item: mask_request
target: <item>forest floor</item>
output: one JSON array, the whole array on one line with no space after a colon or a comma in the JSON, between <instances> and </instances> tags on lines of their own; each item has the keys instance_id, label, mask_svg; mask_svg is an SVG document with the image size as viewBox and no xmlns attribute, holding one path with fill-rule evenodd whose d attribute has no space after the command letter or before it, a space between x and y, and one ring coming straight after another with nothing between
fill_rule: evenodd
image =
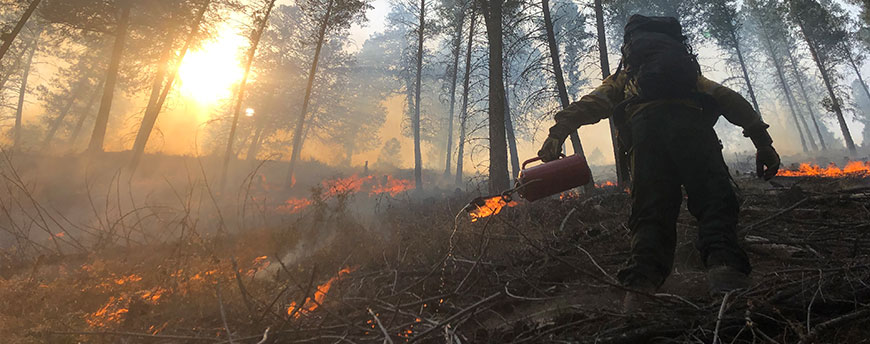
<instances>
[{"instance_id":1,"label":"forest floor","mask_svg":"<svg viewBox=\"0 0 870 344\"><path fill-rule=\"evenodd\" d=\"M694 246L695 222L683 205L678 224L679 240L674 271L655 298L656 306L636 314L622 314L620 304L624 291L613 278L629 253L629 234L626 224L630 202L628 193L614 188L505 208L501 213L474 221L462 209L474 195L462 194L430 198L390 197L381 200L374 216L355 214L349 194L317 199L286 226L253 226L242 232L200 233L191 225L174 240L155 244L131 244L100 247L88 252L58 256L43 255L25 264L7 264L0 272L0 337L4 343L335 343L646 343L870 343L870 178L777 177L771 184L747 177L737 179L741 192L740 235L754 265L752 288L720 297L708 297L704 270Z\"/></svg>"}]
</instances>

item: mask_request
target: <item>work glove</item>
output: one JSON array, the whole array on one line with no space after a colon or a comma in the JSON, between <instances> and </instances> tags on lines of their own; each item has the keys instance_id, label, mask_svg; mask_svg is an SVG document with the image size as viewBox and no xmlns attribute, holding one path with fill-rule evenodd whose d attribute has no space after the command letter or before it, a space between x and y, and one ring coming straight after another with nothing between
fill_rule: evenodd
<instances>
[{"instance_id":1,"label":"work glove","mask_svg":"<svg viewBox=\"0 0 870 344\"><path fill-rule=\"evenodd\" d=\"M548 136L538 153L538 157L540 157L543 162L547 162L551 161L556 160L561 156L562 146L564 139L561 140L552 136Z\"/></svg>"},{"instance_id":2,"label":"work glove","mask_svg":"<svg viewBox=\"0 0 870 344\"><path fill-rule=\"evenodd\" d=\"M772 146L768 145L757 148L756 160L757 176L765 180L769 180L777 174L781 162L778 154Z\"/></svg>"}]
</instances>

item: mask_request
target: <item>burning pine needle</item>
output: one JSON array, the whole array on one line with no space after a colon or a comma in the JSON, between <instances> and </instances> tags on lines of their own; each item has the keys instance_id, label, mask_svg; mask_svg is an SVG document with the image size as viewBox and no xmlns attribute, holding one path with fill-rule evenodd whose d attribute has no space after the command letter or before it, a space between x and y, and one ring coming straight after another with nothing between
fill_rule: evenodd
<instances>
[{"instance_id":1,"label":"burning pine needle","mask_svg":"<svg viewBox=\"0 0 870 344\"><path fill-rule=\"evenodd\" d=\"M313 298L307 297L301 306L297 306L296 302L291 302L287 310L287 314L295 318L299 318L304 313L310 313L319 307L323 302L333 283L337 281L346 274L353 272L356 268L345 267L339 271L337 275L331 278L326 282L318 286L315 290Z\"/></svg>"},{"instance_id":2,"label":"burning pine needle","mask_svg":"<svg viewBox=\"0 0 870 344\"><path fill-rule=\"evenodd\" d=\"M823 168L818 165L807 163L801 163L799 166L797 171L793 170L784 170L779 172L777 175L789 177L827 177L831 178L842 177L866 177L870 176L870 162L850 161L842 169L832 163L827 167Z\"/></svg>"},{"instance_id":3,"label":"burning pine needle","mask_svg":"<svg viewBox=\"0 0 870 344\"><path fill-rule=\"evenodd\" d=\"M471 221L475 222L482 218L488 217L500 213L504 207L513 207L519 204L514 201L508 196L497 195L499 196L485 197L479 197L468 204L465 209L468 211L472 219Z\"/></svg>"}]
</instances>

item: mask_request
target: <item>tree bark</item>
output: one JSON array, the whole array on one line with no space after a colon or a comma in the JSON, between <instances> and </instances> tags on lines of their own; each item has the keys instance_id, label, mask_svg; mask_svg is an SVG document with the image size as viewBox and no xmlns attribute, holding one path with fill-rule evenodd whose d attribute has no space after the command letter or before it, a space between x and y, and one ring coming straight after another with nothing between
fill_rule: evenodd
<instances>
[{"instance_id":1,"label":"tree bark","mask_svg":"<svg viewBox=\"0 0 870 344\"><path fill-rule=\"evenodd\" d=\"M303 101L303 105L294 130L293 143L289 165L289 169L286 184L292 186L293 184L295 166L300 155L303 143L305 117L307 114L319 59L323 44L325 40L326 30L328 26L335 0L329 0L325 14L320 24L315 52L309 73L306 91Z\"/></svg>"},{"instance_id":2,"label":"tree bark","mask_svg":"<svg viewBox=\"0 0 870 344\"><path fill-rule=\"evenodd\" d=\"M137 135L133 148L133 154L130 165L130 171L135 171L143 155L152 131L164 103L168 95L172 88L182 62L186 54L196 38L200 26L211 0L206 0L196 15L188 37L178 57L175 70L169 76L161 90L161 86L168 70L170 59L172 55L172 44L168 43L166 49L163 53L152 90L152 96L141 123ZM156 91L159 91L159 95L155 99Z\"/></svg>"},{"instance_id":3,"label":"tree bark","mask_svg":"<svg viewBox=\"0 0 870 344\"><path fill-rule=\"evenodd\" d=\"M88 148L89 153L102 152L111 108L114 94L114 89L117 82L120 63L123 53L126 38L128 34L128 30L131 4L125 1L121 5L121 16L118 21L115 36L115 40L113 49L105 80L102 97L94 128Z\"/></svg>"},{"instance_id":4,"label":"tree bark","mask_svg":"<svg viewBox=\"0 0 870 344\"><path fill-rule=\"evenodd\" d=\"M464 150L466 135L466 125L468 113L468 99L470 82L471 62L474 34L477 14L472 10L471 15L470 24L465 57L465 68L463 78L462 105L460 115L460 132L457 151L456 173L455 185L460 186L463 182L463 172Z\"/></svg>"},{"instance_id":5,"label":"tree bark","mask_svg":"<svg viewBox=\"0 0 870 344\"><path fill-rule=\"evenodd\" d=\"M41 0L33 0L25 11L20 19L13 28L13 29L8 35L5 40L2 41L2 45L0 45L0 61L5 56L12 44L15 39L38 6Z\"/></svg>"},{"instance_id":6,"label":"tree bark","mask_svg":"<svg viewBox=\"0 0 870 344\"><path fill-rule=\"evenodd\" d=\"M14 149L20 148L21 141L21 137L24 101L29 77L32 65L33 58L38 47L38 40L42 30L40 27L35 34L34 42L28 54L24 68L22 72L19 92L19 96L16 111L14 130L13 150Z\"/></svg>"},{"instance_id":7,"label":"tree bark","mask_svg":"<svg viewBox=\"0 0 870 344\"><path fill-rule=\"evenodd\" d=\"M451 173L452 143L453 143L453 129L455 110L456 91L458 78L459 58L461 54L462 32L465 16L464 12L465 8L460 7L455 10L460 17L460 21L456 26L456 30L454 33L454 40L452 50L453 60L450 75L450 91L448 126L448 132L446 148L446 159L444 176L449 177Z\"/></svg>"},{"instance_id":8,"label":"tree bark","mask_svg":"<svg viewBox=\"0 0 870 344\"><path fill-rule=\"evenodd\" d=\"M562 108L568 107L570 102L561 65L559 52L554 32L549 5L549 0L542 0L542 7L548 46L554 73L556 86ZM576 130L570 134L572 144L575 154L579 155L585 158L585 154L580 137ZM594 187L594 178L590 176L589 183L584 187L589 188Z\"/></svg>"},{"instance_id":9,"label":"tree bark","mask_svg":"<svg viewBox=\"0 0 870 344\"><path fill-rule=\"evenodd\" d=\"M489 192L494 193L499 193L510 188L508 172L505 120L505 101L503 73L503 49L502 0L488 0L484 15L486 24L489 47L489 88L488 97L489 105L488 114L489 136Z\"/></svg>"},{"instance_id":10,"label":"tree bark","mask_svg":"<svg viewBox=\"0 0 870 344\"><path fill-rule=\"evenodd\" d=\"M603 8L601 0L594 0L594 7L596 19L597 35L598 46L602 75L602 79L606 79L610 74L609 59L607 51L606 35L605 30ZM612 142L614 153L618 187L623 188L628 186L630 182L630 176L628 162L621 154L620 145L617 139L616 126L611 115L609 122Z\"/></svg>"},{"instance_id":11,"label":"tree bark","mask_svg":"<svg viewBox=\"0 0 870 344\"><path fill-rule=\"evenodd\" d=\"M810 50L812 56L819 70L832 102L832 106L837 117L847 147L851 155L857 155L857 150L846 122L841 108L826 68L822 57L818 53L814 42L807 36L804 28L804 24L798 21L798 24Z\"/></svg>"},{"instance_id":12,"label":"tree bark","mask_svg":"<svg viewBox=\"0 0 870 344\"><path fill-rule=\"evenodd\" d=\"M424 44L425 14L425 0L420 0L420 6L418 34L418 44L416 56L415 96L414 111L412 121L412 125L414 144L414 164L415 190L422 190L422 166L420 121L421 119L421 97L422 75L423 50Z\"/></svg>"},{"instance_id":13,"label":"tree bark","mask_svg":"<svg viewBox=\"0 0 870 344\"><path fill-rule=\"evenodd\" d=\"M516 137L512 120L511 111L510 109L511 105L509 95L509 79L508 67L505 70L505 78L508 82L505 87L505 115L506 138L509 150L511 169L510 178L513 179L519 176L520 166L517 147Z\"/></svg>"}]
</instances>

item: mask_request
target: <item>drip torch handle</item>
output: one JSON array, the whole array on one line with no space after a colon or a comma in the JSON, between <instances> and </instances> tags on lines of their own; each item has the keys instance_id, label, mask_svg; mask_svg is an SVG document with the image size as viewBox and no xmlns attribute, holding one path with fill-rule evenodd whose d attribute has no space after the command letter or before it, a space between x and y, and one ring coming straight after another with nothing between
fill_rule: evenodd
<instances>
[{"instance_id":1,"label":"drip torch handle","mask_svg":"<svg viewBox=\"0 0 870 344\"><path fill-rule=\"evenodd\" d=\"M523 162L521 169L526 169L527 164L529 164L533 162L539 161L542 159L539 157L534 157ZM567 156L564 154L560 154L560 158L564 158Z\"/></svg>"}]
</instances>

